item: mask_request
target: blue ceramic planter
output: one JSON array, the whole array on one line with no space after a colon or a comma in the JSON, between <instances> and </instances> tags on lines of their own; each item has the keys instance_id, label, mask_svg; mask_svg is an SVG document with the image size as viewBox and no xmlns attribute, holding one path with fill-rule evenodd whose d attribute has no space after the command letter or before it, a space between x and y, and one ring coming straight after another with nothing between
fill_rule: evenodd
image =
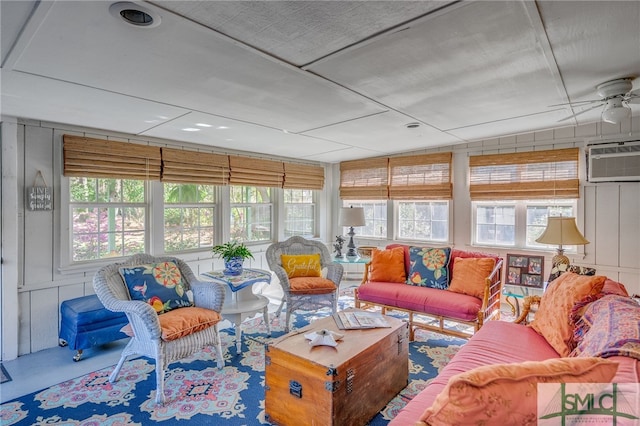
<instances>
[{"instance_id":1,"label":"blue ceramic planter","mask_svg":"<svg viewBox=\"0 0 640 426\"><path fill-rule=\"evenodd\" d=\"M242 274L243 270L243 259L240 257L235 257L225 262L225 268L222 272L226 275L236 276Z\"/></svg>"}]
</instances>

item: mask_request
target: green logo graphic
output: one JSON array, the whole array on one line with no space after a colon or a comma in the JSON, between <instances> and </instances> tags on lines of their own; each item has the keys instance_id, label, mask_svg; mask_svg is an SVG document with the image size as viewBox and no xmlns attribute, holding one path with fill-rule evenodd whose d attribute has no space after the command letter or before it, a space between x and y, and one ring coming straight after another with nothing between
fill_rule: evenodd
<instances>
[{"instance_id":1,"label":"green logo graphic","mask_svg":"<svg viewBox=\"0 0 640 426\"><path fill-rule=\"evenodd\" d=\"M589 419L589 423L597 423L615 425L620 418L634 420L640 420L634 413L638 413L637 401L636 397L637 389L631 389L615 383L599 384L555 383L557 384L538 384L538 408L539 420L559 419L563 426L570 420L569 424L578 417L582 420ZM549 395L548 391L560 387L553 395L550 402L546 405L544 410L540 410L541 394Z\"/></svg>"}]
</instances>

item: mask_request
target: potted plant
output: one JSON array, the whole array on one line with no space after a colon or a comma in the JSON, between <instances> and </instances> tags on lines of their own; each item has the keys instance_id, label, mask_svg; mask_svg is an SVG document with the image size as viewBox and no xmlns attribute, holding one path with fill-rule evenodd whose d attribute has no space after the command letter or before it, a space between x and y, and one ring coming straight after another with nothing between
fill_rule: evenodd
<instances>
[{"instance_id":1,"label":"potted plant","mask_svg":"<svg viewBox=\"0 0 640 426\"><path fill-rule=\"evenodd\" d=\"M231 241L226 243L217 245L212 247L212 251L214 255L224 260L225 264L224 274L229 275L240 275L242 272L244 260L248 258L254 259L253 255L247 246L240 242L236 241Z\"/></svg>"}]
</instances>

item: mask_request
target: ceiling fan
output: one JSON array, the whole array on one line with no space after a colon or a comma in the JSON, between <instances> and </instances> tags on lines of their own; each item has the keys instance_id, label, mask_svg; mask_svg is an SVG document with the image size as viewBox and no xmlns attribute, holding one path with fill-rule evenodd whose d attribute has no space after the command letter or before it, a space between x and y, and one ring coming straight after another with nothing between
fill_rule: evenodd
<instances>
[{"instance_id":1,"label":"ceiling fan","mask_svg":"<svg viewBox=\"0 0 640 426\"><path fill-rule=\"evenodd\" d=\"M577 107L594 104L588 108L558 121L560 122L567 120L597 108L603 107L601 115L603 121L614 124L618 124L624 119L631 115L631 110L630 103L636 103L640 104L640 93L634 92L634 77L628 77L613 80L602 83L596 86L596 90L601 99L565 103L551 106L571 105L573 107ZM635 80L636 84L640 82L640 78Z\"/></svg>"}]
</instances>

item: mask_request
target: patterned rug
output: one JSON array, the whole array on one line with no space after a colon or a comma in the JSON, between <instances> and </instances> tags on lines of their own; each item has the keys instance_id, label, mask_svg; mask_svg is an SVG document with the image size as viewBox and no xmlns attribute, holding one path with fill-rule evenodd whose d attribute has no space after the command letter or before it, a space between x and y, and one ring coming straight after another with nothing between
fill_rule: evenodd
<instances>
[{"instance_id":1,"label":"patterned rug","mask_svg":"<svg viewBox=\"0 0 640 426\"><path fill-rule=\"evenodd\" d=\"M108 377L113 367L97 371L59 384L5 403L0 406L0 424L6 426L19 424L40 425L101 425L105 426L142 425L158 422L168 426L185 424L185 420L193 424L266 425L264 406L264 343L283 334L284 314L272 320L273 336L267 337L265 325L260 317L245 322L241 354L236 354L233 328L221 330L225 367L219 371L211 360L216 358L211 349L206 349L191 357L172 364L166 374L167 403L162 407L155 404L155 377L153 360L143 357L126 362L116 383L108 383ZM425 387L450 360L465 340L417 330L416 341L409 343L410 369L410 384L370 421L371 426L386 425L406 403ZM293 318L294 329L303 327L315 319L326 316L330 312L322 310L317 312L298 312ZM340 298L340 309L352 306L353 299L345 291Z\"/></svg>"}]
</instances>

